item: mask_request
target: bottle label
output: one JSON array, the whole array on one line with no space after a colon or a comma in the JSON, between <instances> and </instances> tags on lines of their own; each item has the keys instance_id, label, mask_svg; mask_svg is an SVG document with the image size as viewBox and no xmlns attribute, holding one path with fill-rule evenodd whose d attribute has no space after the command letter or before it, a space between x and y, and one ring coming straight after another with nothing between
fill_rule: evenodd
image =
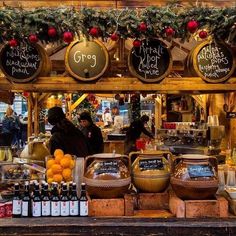
<instances>
[{"instance_id":1,"label":"bottle label","mask_svg":"<svg viewBox=\"0 0 236 236\"><path fill-rule=\"evenodd\" d=\"M42 216L50 216L51 210L51 208L50 201L42 201Z\"/></svg>"},{"instance_id":2,"label":"bottle label","mask_svg":"<svg viewBox=\"0 0 236 236\"><path fill-rule=\"evenodd\" d=\"M21 200L13 200L13 210L12 211L13 215L20 215L21 213Z\"/></svg>"},{"instance_id":3,"label":"bottle label","mask_svg":"<svg viewBox=\"0 0 236 236\"><path fill-rule=\"evenodd\" d=\"M60 216L60 201L54 202L52 200L51 205L51 216Z\"/></svg>"},{"instance_id":4,"label":"bottle label","mask_svg":"<svg viewBox=\"0 0 236 236\"><path fill-rule=\"evenodd\" d=\"M88 201L80 201L80 216L88 216Z\"/></svg>"},{"instance_id":5,"label":"bottle label","mask_svg":"<svg viewBox=\"0 0 236 236\"><path fill-rule=\"evenodd\" d=\"M29 216L28 207L29 209L29 202L23 201L22 202L22 216Z\"/></svg>"},{"instance_id":6,"label":"bottle label","mask_svg":"<svg viewBox=\"0 0 236 236\"><path fill-rule=\"evenodd\" d=\"M33 200L32 211L32 216L35 217L40 217L41 215L41 202L34 202Z\"/></svg>"},{"instance_id":7,"label":"bottle label","mask_svg":"<svg viewBox=\"0 0 236 236\"><path fill-rule=\"evenodd\" d=\"M70 201L70 215L73 216L78 216L79 214L79 204L78 200L76 201Z\"/></svg>"},{"instance_id":8,"label":"bottle label","mask_svg":"<svg viewBox=\"0 0 236 236\"><path fill-rule=\"evenodd\" d=\"M61 216L69 216L69 211L70 213L69 209L69 205L70 207L69 201L61 201Z\"/></svg>"}]
</instances>

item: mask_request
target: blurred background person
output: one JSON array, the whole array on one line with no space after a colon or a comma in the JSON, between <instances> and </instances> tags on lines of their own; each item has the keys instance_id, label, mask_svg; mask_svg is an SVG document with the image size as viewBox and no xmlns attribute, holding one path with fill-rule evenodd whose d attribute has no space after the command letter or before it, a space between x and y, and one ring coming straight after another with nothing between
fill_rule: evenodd
<instances>
[{"instance_id":1,"label":"blurred background person","mask_svg":"<svg viewBox=\"0 0 236 236\"><path fill-rule=\"evenodd\" d=\"M106 107L102 117L104 124L105 129L106 127L110 127L111 126L113 122L112 117L110 111L111 110L107 107Z\"/></svg>"}]
</instances>

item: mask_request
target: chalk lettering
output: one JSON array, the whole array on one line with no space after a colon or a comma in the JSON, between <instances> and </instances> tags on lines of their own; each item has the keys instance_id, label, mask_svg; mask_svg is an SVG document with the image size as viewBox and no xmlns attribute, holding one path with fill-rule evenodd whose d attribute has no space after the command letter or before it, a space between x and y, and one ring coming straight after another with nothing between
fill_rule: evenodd
<instances>
[{"instance_id":1,"label":"chalk lettering","mask_svg":"<svg viewBox=\"0 0 236 236\"><path fill-rule=\"evenodd\" d=\"M97 56L95 55L88 54L84 54L80 51L79 50L75 52L73 57L76 64L77 63L87 63L88 60L90 63L90 67L92 67L92 68L96 66L97 62Z\"/></svg>"}]
</instances>

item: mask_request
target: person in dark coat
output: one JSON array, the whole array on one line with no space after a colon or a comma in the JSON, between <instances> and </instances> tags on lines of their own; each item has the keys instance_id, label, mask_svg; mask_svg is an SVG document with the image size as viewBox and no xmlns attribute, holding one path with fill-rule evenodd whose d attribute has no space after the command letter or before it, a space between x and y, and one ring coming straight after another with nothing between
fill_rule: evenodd
<instances>
[{"instance_id":1,"label":"person in dark coat","mask_svg":"<svg viewBox=\"0 0 236 236\"><path fill-rule=\"evenodd\" d=\"M147 115L143 115L141 118L136 120L132 122L127 130L126 134L125 143L125 154L127 155L132 151L137 151L136 146L136 140L140 138L141 134L144 133L144 134L152 139L154 138L153 134L148 131L145 127L145 124L149 121L149 117Z\"/></svg>"},{"instance_id":2,"label":"person in dark coat","mask_svg":"<svg viewBox=\"0 0 236 236\"><path fill-rule=\"evenodd\" d=\"M93 123L91 116L89 113L90 112L82 112L80 115L80 120L81 130L85 136L88 141L89 145L89 152L90 154L103 153L104 149L104 144L101 129Z\"/></svg>"},{"instance_id":3,"label":"person in dark coat","mask_svg":"<svg viewBox=\"0 0 236 236\"><path fill-rule=\"evenodd\" d=\"M56 149L61 149L67 154L75 155L78 157L84 157L88 156L89 152L88 151L88 144L85 139L83 133L70 122L66 117L61 107L54 107L48 110L48 121L51 125L55 125L54 126L51 131L52 136L51 137L49 143L50 153L53 154Z\"/></svg>"}]
</instances>

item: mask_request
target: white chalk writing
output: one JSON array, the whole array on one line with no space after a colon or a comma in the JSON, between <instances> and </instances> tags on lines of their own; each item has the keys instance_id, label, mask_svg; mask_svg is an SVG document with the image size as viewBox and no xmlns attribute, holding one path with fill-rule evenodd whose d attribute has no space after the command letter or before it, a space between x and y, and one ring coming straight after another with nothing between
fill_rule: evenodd
<instances>
[{"instance_id":1,"label":"white chalk writing","mask_svg":"<svg viewBox=\"0 0 236 236\"><path fill-rule=\"evenodd\" d=\"M92 54L85 54L78 50L79 51L75 51L74 55L74 59L75 63L85 63L90 62L90 67L94 68L95 67L97 63L97 59L96 55Z\"/></svg>"}]
</instances>

